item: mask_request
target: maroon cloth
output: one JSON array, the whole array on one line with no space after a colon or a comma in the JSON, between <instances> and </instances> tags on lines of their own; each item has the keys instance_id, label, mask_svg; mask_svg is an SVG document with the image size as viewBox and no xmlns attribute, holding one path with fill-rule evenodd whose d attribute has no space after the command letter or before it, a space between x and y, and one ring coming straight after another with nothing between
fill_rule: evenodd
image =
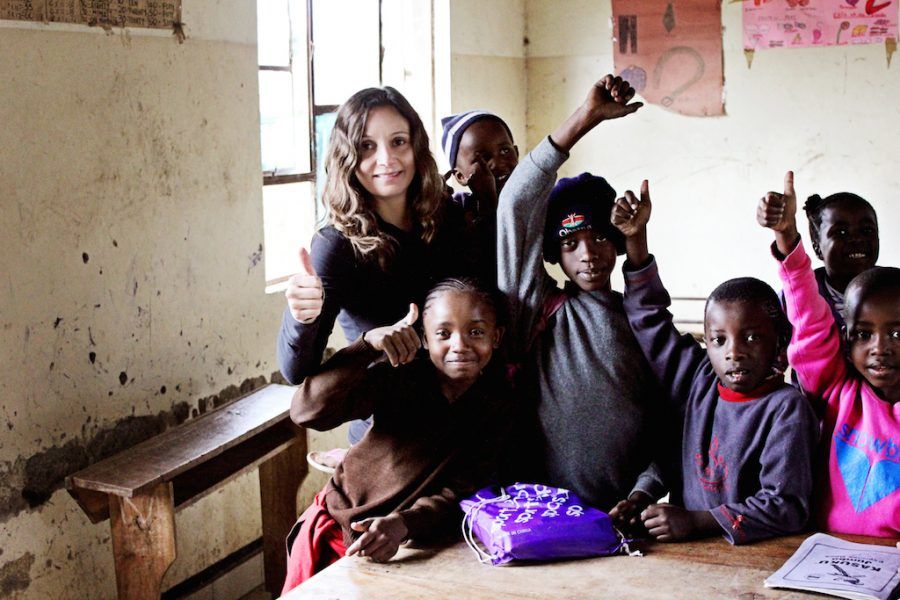
<instances>
[{"instance_id":1,"label":"maroon cloth","mask_svg":"<svg viewBox=\"0 0 900 600\"><path fill-rule=\"evenodd\" d=\"M344 556L346 550L341 527L331 516L326 509L324 499L325 495L324 490L315 496L313 502L300 517L296 526L299 530L293 540L287 561L287 574L281 594L285 594L311 577L316 573Z\"/></svg>"}]
</instances>

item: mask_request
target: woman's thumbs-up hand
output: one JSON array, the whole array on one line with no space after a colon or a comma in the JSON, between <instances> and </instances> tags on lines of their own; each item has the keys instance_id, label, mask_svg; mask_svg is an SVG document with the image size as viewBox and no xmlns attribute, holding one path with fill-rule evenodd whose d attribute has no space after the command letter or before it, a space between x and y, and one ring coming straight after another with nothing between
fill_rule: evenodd
<instances>
[{"instance_id":1,"label":"woman's thumbs-up hand","mask_svg":"<svg viewBox=\"0 0 900 600\"><path fill-rule=\"evenodd\" d=\"M288 279L288 287L285 293L290 311L294 319L301 323L308 324L314 321L321 314L324 298L324 291L321 279L317 276L308 251L301 247L299 252L300 270Z\"/></svg>"}]
</instances>

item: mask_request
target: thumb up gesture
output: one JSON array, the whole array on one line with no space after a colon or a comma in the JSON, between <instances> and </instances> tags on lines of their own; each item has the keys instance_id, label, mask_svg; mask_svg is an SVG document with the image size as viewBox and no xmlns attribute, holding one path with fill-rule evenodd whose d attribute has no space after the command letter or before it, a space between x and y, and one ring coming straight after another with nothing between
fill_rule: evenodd
<instances>
[{"instance_id":1,"label":"thumb up gesture","mask_svg":"<svg viewBox=\"0 0 900 600\"><path fill-rule=\"evenodd\" d=\"M777 249L784 255L790 254L799 237L796 225L797 200L794 188L794 173L790 170L784 175L784 193L769 192L760 199L757 210L757 221L761 226L772 229L775 233Z\"/></svg>"},{"instance_id":2,"label":"thumb up gesture","mask_svg":"<svg viewBox=\"0 0 900 600\"><path fill-rule=\"evenodd\" d=\"M772 229L777 232L784 233L792 227L796 230L796 217L797 203L793 180L794 176L793 171L788 171L784 177L784 193L768 192L760 201L757 212L757 219L760 225Z\"/></svg>"},{"instance_id":3,"label":"thumb up gesture","mask_svg":"<svg viewBox=\"0 0 900 600\"><path fill-rule=\"evenodd\" d=\"M294 319L301 323L307 324L312 322L321 314L324 297L324 291L321 279L317 276L309 254L306 249L301 247L299 252L300 270L288 279L288 287L285 293L290 311Z\"/></svg>"},{"instance_id":4,"label":"thumb up gesture","mask_svg":"<svg viewBox=\"0 0 900 600\"><path fill-rule=\"evenodd\" d=\"M649 220L652 207L649 190L649 181L644 180L641 187L640 196L636 196L631 190L627 190L624 196L616 200L611 213L611 223L622 232L626 238L635 236L644 231Z\"/></svg>"},{"instance_id":5,"label":"thumb up gesture","mask_svg":"<svg viewBox=\"0 0 900 600\"><path fill-rule=\"evenodd\" d=\"M412 361L421 345L421 341L413 327L418 318L418 309L416 304L410 302L408 314L393 325L373 329L363 334L363 341L375 350L384 351L391 365L395 367Z\"/></svg>"}]
</instances>

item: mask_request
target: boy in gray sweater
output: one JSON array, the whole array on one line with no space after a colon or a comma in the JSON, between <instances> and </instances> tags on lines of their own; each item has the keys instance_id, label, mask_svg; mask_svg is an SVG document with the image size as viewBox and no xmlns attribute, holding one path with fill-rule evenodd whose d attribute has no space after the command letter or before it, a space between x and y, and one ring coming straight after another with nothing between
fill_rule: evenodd
<instances>
[{"instance_id":1,"label":"boy in gray sweater","mask_svg":"<svg viewBox=\"0 0 900 600\"><path fill-rule=\"evenodd\" d=\"M538 393L537 413L546 446L544 464L548 484L569 488L590 504L608 512L621 500L618 513L640 510L662 494L661 480L652 464L657 439L652 425L656 409L653 379L624 314L621 295L611 290L609 280L617 255L624 251L623 239L609 222L615 194L604 180L586 174L572 180L563 180L553 194L557 171L576 142L601 122L634 113L642 103L629 103L635 92L623 79L607 75L592 87L584 104L519 163L500 195L498 210L498 284L509 299L514 352L524 359L529 388ZM559 261L570 280L561 291L545 269L543 260Z\"/></svg>"}]
</instances>

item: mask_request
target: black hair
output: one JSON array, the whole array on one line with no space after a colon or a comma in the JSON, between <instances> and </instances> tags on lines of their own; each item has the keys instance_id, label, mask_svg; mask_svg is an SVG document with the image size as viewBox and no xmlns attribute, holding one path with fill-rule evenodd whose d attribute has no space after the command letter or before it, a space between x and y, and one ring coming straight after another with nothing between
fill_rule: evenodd
<instances>
[{"instance_id":1,"label":"black hair","mask_svg":"<svg viewBox=\"0 0 900 600\"><path fill-rule=\"evenodd\" d=\"M782 370L787 367L785 353L792 334L792 327L784 311L779 297L772 287L763 281L752 277L742 277L725 281L714 289L707 299L704 311L704 316L712 302L747 302L760 306L772 320L775 329L777 341L776 355L778 363L776 367Z\"/></svg>"},{"instance_id":2,"label":"black hair","mask_svg":"<svg viewBox=\"0 0 900 600\"><path fill-rule=\"evenodd\" d=\"M852 326L856 319L859 309L865 301L877 296L889 295L895 298L900 297L900 268L894 267L884 267L876 266L865 271L853 278L846 288L845 296L844 315L847 322L847 334L851 335Z\"/></svg>"},{"instance_id":3,"label":"black hair","mask_svg":"<svg viewBox=\"0 0 900 600\"><path fill-rule=\"evenodd\" d=\"M822 198L820 195L816 194L809 196L803 207L808 219L810 239L817 244L819 238L822 219L822 213L826 207L844 203L852 205L860 206L871 211L877 223L877 214L871 204L866 200L860 196L849 192L839 192Z\"/></svg>"},{"instance_id":4,"label":"black hair","mask_svg":"<svg viewBox=\"0 0 900 600\"><path fill-rule=\"evenodd\" d=\"M497 326L504 326L507 321L507 309L505 297L494 286L490 286L473 277L462 277L458 278L447 278L434 285L428 293L423 304L422 315L426 313L440 295L451 292L471 294L480 302L482 302L492 310L495 316Z\"/></svg>"}]
</instances>

